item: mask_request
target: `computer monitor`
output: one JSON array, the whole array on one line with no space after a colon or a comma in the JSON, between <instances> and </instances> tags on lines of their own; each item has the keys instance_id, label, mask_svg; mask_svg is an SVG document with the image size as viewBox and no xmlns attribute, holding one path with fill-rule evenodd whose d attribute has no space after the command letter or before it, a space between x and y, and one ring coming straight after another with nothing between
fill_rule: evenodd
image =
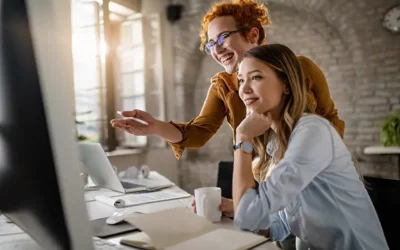
<instances>
[{"instance_id":1,"label":"computer monitor","mask_svg":"<svg viewBox=\"0 0 400 250\"><path fill-rule=\"evenodd\" d=\"M0 211L30 235L38 244L46 249L93 249L93 243L86 210L84 203L83 188L79 177L78 156L74 133L72 57L71 42L71 2L66 0L0 0L0 205Z\"/></svg>"}]
</instances>

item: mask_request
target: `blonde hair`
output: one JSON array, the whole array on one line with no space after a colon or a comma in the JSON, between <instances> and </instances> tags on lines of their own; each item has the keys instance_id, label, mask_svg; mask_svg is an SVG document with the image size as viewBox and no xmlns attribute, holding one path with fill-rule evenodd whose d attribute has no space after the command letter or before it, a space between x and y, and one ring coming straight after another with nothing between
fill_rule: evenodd
<instances>
[{"instance_id":1,"label":"blonde hair","mask_svg":"<svg viewBox=\"0 0 400 250\"><path fill-rule=\"evenodd\" d=\"M289 138L296 124L303 114L307 110L307 91L301 67L294 53L286 46L279 44L271 44L256 47L245 53L244 58L249 57L261 60L273 69L277 76L286 86L288 93L284 96L282 112L277 127L277 133L270 129L260 136L253 139L252 143L258 158L253 164L253 170L254 178L259 181L264 179L270 167L275 165L283 158L288 146ZM275 140L274 146L274 150L280 150L272 157L266 153L266 143L271 140Z\"/></svg>"}]
</instances>

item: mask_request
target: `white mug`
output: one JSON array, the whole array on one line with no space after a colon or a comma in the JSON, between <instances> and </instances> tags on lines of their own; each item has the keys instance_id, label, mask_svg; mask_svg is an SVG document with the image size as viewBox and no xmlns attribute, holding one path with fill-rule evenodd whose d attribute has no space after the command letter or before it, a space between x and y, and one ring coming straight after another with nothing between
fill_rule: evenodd
<instances>
[{"instance_id":1,"label":"white mug","mask_svg":"<svg viewBox=\"0 0 400 250\"><path fill-rule=\"evenodd\" d=\"M217 187L205 187L201 188L195 189L195 193L196 209L197 215L204 217L212 222L220 222L222 214L219 208L221 201L221 189Z\"/></svg>"}]
</instances>

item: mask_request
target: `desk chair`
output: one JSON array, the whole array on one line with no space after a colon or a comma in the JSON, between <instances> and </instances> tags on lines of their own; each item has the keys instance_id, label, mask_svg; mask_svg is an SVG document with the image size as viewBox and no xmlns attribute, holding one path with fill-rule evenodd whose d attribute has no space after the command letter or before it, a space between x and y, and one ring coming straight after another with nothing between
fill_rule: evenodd
<instances>
[{"instance_id":1,"label":"desk chair","mask_svg":"<svg viewBox=\"0 0 400 250\"><path fill-rule=\"evenodd\" d=\"M221 188L221 191L222 197L232 199L232 187L233 167L233 162L227 161L220 161L218 165L218 170L217 187Z\"/></svg>"},{"instance_id":2,"label":"desk chair","mask_svg":"<svg viewBox=\"0 0 400 250\"><path fill-rule=\"evenodd\" d=\"M399 233L398 228L400 221L400 181L380 178L368 177L364 176L366 183L366 187L374 206L381 224L385 236L390 249L400 249Z\"/></svg>"},{"instance_id":3,"label":"desk chair","mask_svg":"<svg viewBox=\"0 0 400 250\"><path fill-rule=\"evenodd\" d=\"M222 197L232 199L232 188L233 180L232 182L233 174L233 162L229 161L222 161L218 163L218 168L217 187L221 188ZM258 188L258 182L256 182L256 188Z\"/></svg>"}]
</instances>

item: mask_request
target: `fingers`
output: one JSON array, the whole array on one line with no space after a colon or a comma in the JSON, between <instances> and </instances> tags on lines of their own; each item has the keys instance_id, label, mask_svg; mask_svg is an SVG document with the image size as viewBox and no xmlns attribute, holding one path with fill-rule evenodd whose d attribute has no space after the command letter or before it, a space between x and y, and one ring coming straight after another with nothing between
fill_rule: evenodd
<instances>
[{"instance_id":1,"label":"fingers","mask_svg":"<svg viewBox=\"0 0 400 250\"><path fill-rule=\"evenodd\" d=\"M139 110L135 109L131 111L119 111L120 115L124 117L137 117L138 113L138 111Z\"/></svg>"},{"instance_id":2,"label":"fingers","mask_svg":"<svg viewBox=\"0 0 400 250\"><path fill-rule=\"evenodd\" d=\"M122 119L118 120L114 120L110 123L114 126L114 125L118 126L119 125L123 125L136 128L147 127L147 125L145 125L142 123L132 119Z\"/></svg>"},{"instance_id":3,"label":"fingers","mask_svg":"<svg viewBox=\"0 0 400 250\"><path fill-rule=\"evenodd\" d=\"M197 213L196 208L196 204L195 200L193 200L191 205L192 207L192 211L195 213Z\"/></svg>"},{"instance_id":4,"label":"fingers","mask_svg":"<svg viewBox=\"0 0 400 250\"><path fill-rule=\"evenodd\" d=\"M115 119L111 121L111 123L112 127L117 128L125 132L127 132L136 135L146 135L148 132L148 125L144 125L144 124L131 119Z\"/></svg>"},{"instance_id":5,"label":"fingers","mask_svg":"<svg viewBox=\"0 0 400 250\"><path fill-rule=\"evenodd\" d=\"M137 118L145 121L149 119L149 115L151 118L151 114L150 116L147 112L137 109L135 109L131 111L118 111L119 114L124 117L128 117Z\"/></svg>"}]
</instances>

